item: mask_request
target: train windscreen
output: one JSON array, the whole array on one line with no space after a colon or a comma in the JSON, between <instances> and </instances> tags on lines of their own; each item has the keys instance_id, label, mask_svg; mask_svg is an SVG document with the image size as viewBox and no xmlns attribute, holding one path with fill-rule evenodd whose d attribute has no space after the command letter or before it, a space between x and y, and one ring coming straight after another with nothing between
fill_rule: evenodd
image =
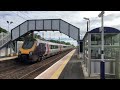
<instances>
[{"instance_id":1,"label":"train windscreen","mask_svg":"<svg viewBox=\"0 0 120 90\"><path fill-rule=\"evenodd\" d=\"M35 37L34 39L32 35L29 35L25 37L25 40L22 47L24 49L29 49L33 47L31 46L33 46L35 41L36 41Z\"/></svg>"},{"instance_id":2,"label":"train windscreen","mask_svg":"<svg viewBox=\"0 0 120 90\"><path fill-rule=\"evenodd\" d=\"M34 41L25 41L23 44L22 48L24 49L28 49L32 48L33 44L34 46Z\"/></svg>"}]
</instances>

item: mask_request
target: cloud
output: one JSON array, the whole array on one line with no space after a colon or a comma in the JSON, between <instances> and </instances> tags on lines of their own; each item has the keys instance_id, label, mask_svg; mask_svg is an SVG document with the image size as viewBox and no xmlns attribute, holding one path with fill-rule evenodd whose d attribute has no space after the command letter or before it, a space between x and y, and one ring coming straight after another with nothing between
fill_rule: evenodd
<instances>
[{"instance_id":1,"label":"cloud","mask_svg":"<svg viewBox=\"0 0 120 90\"><path fill-rule=\"evenodd\" d=\"M7 16L15 16L7 11L0 11L0 18L5 18Z\"/></svg>"},{"instance_id":2,"label":"cloud","mask_svg":"<svg viewBox=\"0 0 120 90\"><path fill-rule=\"evenodd\" d=\"M8 25L6 22L7 20L9 21L13 21L13 24L10 25L10 29L11 29L15 27L20 24L26 20L31 19L62 19L75 26L79 28L80 28L81 37L83 37L87 30L87 25L86 20L82 19L85 17L90 18L90 30L92 30L93 29L101 26L101 18L98 17L98 13L99 15L100 11L0 11L0 26L5 29L7 29ZM114 27L120 29L120 11L105 11L104 22L104 26L109 26ZM51 35L56 35L52 37L56 37L57 40L60 33L59 32L55 32ZM50 32L46 33L46 38L49 38L50 36ZM64 39L69 37L65 35L60 36ZM75 41L71 39L72 44ZM65 40L69 40L69 41L71 40L67 39ZM26 19L23 19L24 18Z\"/></svg>"}]
</instances>

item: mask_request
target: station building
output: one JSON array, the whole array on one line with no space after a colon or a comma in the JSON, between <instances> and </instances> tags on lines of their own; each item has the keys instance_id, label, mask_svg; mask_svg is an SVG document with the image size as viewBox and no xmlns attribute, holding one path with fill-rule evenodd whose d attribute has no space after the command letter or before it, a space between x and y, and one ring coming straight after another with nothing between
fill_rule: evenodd
<instances>
[{"instance_id":1,"label":"station building","mask_svg":"<svg viewBox=\"0 0 120 90\"><path fill-rule=\"evenodd\" d=\"M84 64L86 68L86 72L87 71L89 76L93 76L100 75L100 69L101 53L101 33L100 28L96 28L92 30L87 32L84 37L83 40L83 56ZM116 63L115 65L116 52L120 50L120 31L117 29L110 27L104 27L104 52L105 68L105 74L108 75L115 75L115 67Z\"/></svg>"}]
</instances>

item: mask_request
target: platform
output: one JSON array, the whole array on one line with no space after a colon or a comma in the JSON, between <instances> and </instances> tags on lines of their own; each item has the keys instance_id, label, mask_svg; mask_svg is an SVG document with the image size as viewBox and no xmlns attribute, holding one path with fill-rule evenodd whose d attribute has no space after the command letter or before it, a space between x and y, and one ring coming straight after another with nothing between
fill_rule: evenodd
<instances>
[{"instance_id":1,"label":"platform","mask_svg":"<svg viewBox=\"0 0 120 90\"><path fill-rule=\"evenodd\" d=\"M77 58L77 52L75 52L69 61L66 66L63 70L58 79L84 79L84 76L81 63L81 60Z\"/></svg>"},{"instance_id":2,"label":"platform","mask_svg":"<svg viewBox=\"0 0 120 90\"><path fill-rule=\"evenodd\" d=\"M77 59L76 51L75 49L73 50L65 56L50 67L47 69L42 73L35 78L36 79L84 79L84 75L82 70L81 61Z\"/></svg>"},{"instance_id":3,"label":"platform","mask_svg":"<svg viewBox=\"0 0 120 90\"><path fill-rule=\"evenodd\" d=\"M11 57L0 57L0 61L2 61L14 59L18 57L19 56L13 56Z\"/></svg>"}]
</instances>

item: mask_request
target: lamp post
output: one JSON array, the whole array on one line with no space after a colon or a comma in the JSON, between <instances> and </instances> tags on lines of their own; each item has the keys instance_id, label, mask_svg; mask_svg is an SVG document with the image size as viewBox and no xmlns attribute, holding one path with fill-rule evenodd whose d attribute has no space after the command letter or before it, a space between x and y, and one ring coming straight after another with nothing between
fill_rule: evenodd
<instances>
[{"instance_id":1,"label":"lamp post","mask_svg":"<svg viewBox=\"0 0 120 90\"><path fill-rule=\"evenodd\" d=\"M9 25L13 23L12 21L7 21L8 25L8 33L9 31ZM10 56L12 52L12 43L10 43ZM10 32L11 34L11 31Z\"/></svg>"},{"instance_id":2,"label":"lamp post","mask_svg":"<svg viewBox=\"0 0 120 90\"><path fill-rule=\"evenodd\" d=\"M8 32L9 30L9 25L13 23L12 21L7 21L8 25Z\"/></svg>"},{"instance_id":3,"label":"lamp post","mask_svg":"<svg viewBox=\"0 0 120 90\"><path fill-rule=\"evenodd\" d=\"M85 17L84 18L86 21L87 19L87 31L88 33L88 29L90 32L90 19ZM88 28L89 26L89 29Z\"/></svg>"},{"instance_id":4,"label":"lamp post","mask_svg":"<svg viewBox=\"0 0 120 90\"><path fill-rule=\"evenodd\" d=\"M97 16L100 17L101 17L101 41L102 39L101 43L102 41L101 46L101 56L100 69L100 77L101 79L105 79L105 67L104 54L104 28L103 23L104 11L103 11Z\"/></svg>"}]
</instances>

